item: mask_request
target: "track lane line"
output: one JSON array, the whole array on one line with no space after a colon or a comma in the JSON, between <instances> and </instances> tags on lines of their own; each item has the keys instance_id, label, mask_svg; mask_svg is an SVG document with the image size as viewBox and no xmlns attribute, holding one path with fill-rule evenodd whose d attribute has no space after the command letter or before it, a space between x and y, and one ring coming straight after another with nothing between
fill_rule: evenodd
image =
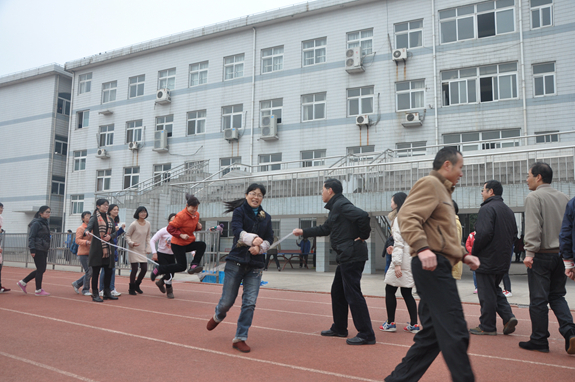
<instances>
[{"instance_id":1,"label":"track lane line","mask_svg":"<svg viewBox=\"0 0 575 382\"><path fill-rule=\"evenodd\" d=\"M48 365L44 364L28 359L17 356L0 351L0 355L35 366L37 367L46 369L66 376L74 378L81 381L88 382L96 382L98 381L83 377L76 374L59 369L53 367Z\"/></svg>"}]
</instances>

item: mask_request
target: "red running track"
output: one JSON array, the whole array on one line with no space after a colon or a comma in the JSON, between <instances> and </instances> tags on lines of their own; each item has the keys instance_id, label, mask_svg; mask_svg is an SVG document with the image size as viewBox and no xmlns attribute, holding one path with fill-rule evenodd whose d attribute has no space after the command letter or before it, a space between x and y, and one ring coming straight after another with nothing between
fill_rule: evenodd
<instances>
[{"instance_id":1,"label":"red running track","mask_svg":"<svg viewBox=\"0 0 575 382\"><path fill-rule=\"evenodd\" d=\"M49 297L37 297L32 293L24 295L15 284L31 270L5 267L2 271L2 284L11 288L11 292L0 295L0 381L191 381L348 381L380 381L394 369L412 343L413 334L402 332L384 333L376 329L386 317L384 298L367 297L377 339L377 345L347 346L344 339L320 337L320 331L329 328L332 322L330 298L328 294L261 289L248 342L253 350L245 355L232 348L239 308L239 298L226 319L212 332L206 331L206 323L212 315L221 293L221 286L201 283L178 283L174 285L175 300L168 300L148 278L142 285L144 295L128 296L127 291L128 278L116 277L117 289L123 293L118 301L92 302L90 297L75 294L70 284L80 273L49 271L45 274L43 287L53 295ZM527 308L515 308L514 313L520 321L515 334L508 336L501 335L502 325L500 321L498 336L472 336L469 353L477 381L572 381L575 370L575 357L566 354L554 315L550 317L550 354L522 350L518 346L519 341L527 340L530 333L530 322ZM440 355L421 380L428 381L449 381L451 376ZM479 306L475 304L463 304L469 327L478 325ZM398 306L397 322L408 322L408 315L400 299ZM350 335L356 335L350 318ZM28 289L33 290L33 280Z\"/></svg>"}]
</instances>

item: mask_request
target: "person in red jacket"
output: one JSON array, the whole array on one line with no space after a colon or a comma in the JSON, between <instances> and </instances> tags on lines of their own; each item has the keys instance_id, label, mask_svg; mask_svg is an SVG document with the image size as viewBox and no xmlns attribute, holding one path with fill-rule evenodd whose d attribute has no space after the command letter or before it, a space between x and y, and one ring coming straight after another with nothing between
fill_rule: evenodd
<instances>
[{"instance_id":1,"label":"person in red jacket","mask_svg":"<svg viewBox=\"0 0 575 382\"><path fill-rule=\"evenodd\" d=\"M469 235L466 241L465 247L469 254L473 253L472 252L472 248L475 240L475 236L476 232L474 231L469 234ZM473 271L474 290L473 294L477 294L477 284L475 271Z\"/></svg>"},{"instance_id":2,"label":"person in red jacket","mask_svg":"<svg viewBox=\"0 0 575 382\"><path fill-rule=\"evenodd\" d=\"M197 210L200 203L198 199L192 195L186 194L187 206L181 211L176 216L167 227L167 231L172 235L171 246L176 262L175 264L160 265L151 272L151 280L155 281L156 277L160 275L185 271L187 265L186 252L196 252L188 271L189 275L201 272L203 268L200 263L206 249L206 244L195 239L194 232L202 229L202 225L199 221L200 216Z\"/></svg>"}]
</instances>

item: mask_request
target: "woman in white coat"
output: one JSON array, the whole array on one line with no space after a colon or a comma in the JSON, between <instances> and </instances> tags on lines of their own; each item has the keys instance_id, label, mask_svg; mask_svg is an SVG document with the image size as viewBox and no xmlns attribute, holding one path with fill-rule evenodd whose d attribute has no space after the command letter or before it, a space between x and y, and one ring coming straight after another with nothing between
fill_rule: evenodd
<instances>
[{"instance_id":1,"label":"woman in white coat","mask_svg":"<svg viewBox=\"0 0 575 382\"><path fill-rule=\"evenodd\" d=\"M388 317L387 321L380 326L380 330L388 332L396 332L395 314L397 306L396 293L398 288L400 288L410 316L410 322L404 327L404 331L414 333L419 332L420 328L417 322L417 306L412 294L412 290L414 283L411 268L411 261L410 246L402 238L396 216L392 223L392 233L394 241L394 245L392 253L392 263L385 276L385 298ZM393 195L391 201L391 206L397 215L407 196L404 192L400 192Z\"/></svg>"}]
</instances>

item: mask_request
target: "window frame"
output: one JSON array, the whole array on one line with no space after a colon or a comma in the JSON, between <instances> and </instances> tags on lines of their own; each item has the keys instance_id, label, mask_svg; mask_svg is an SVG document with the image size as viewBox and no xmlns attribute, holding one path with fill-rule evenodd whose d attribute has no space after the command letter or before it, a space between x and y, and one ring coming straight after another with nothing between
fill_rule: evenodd
<instances>
[{"instance_id":1,"label":"window frame","mask_svg":"<svg viewBox=\"0 0 575 382\"><path fill-rule=\"evenodd\" d=\"M559 131L560 130L556 130L554 131L536 132L533 134L537 135L535 144L546 143L550 143L559 142L560 140Z\"/></svg>"},{"instance_id":2,"label":"window frame","mask_svg":"<svg viewBox=\"0 0 575 382\"><path fill-rule=\"evenodd\" d=\"M375 153L375 145L365 145L361 146L352 146L346 147L346 155L357 154L362 154ZM358 162L356 163L372 160L376 157L373 156L362 155L358 158L352 158L348 160L352 162ZM351 152L357 150L355 149L359 149L358 152Z\"/></svg>"},{"instance_id":3,"label":"window frame","mask_svg":"<svg viewBox=\"0 0 575 382\"><path fill-rule=\"evenodd\" d=\"M193 136L205 134L206 132L207 110L203 109L204 110L199 110L187 112L186 117L187 115L186 134L188 136ZM190 133L190 123L193 122L194 133ZM202 131L198 132L198 122L202 127ZM195 113L195 116L191 117L191 113ZM200 115L201 112L204 115Z\"/></svg>"},{"instance_id":4,"label":"window frame","mask_svg":"<svg viewBox=\"0 0 575 382\"><path fill-rule=\"evenodd\" d=\"M426 88L425 83L425 79L421 79L417 80L413 80L397 82L395 83L396 93L396 111L399 112L414 110L417 110L425 108L425 92ZM400 104L399 99L400 95L403 95L408 93L409 97L409 108L405 109L399 109ZM413 96L417 93L422 93L422 104L419 106L414 105L415 101ZM403 84L409 84L409 89L403 90L398 90L398 86ZM415 83L419 83L423 83L423 88L415 88L413 87Z\"/></svg>"},{"instance_id":5,"label":"window frame","mask_svg":"<svg viewBox=\"0 0 575 382\"><path fill-rule=\"evenodd\" d=\"M241 164L241 156L237 156L235 157L228 157L220 158L219 162L220 166L219 168L222 172L221 175L222 177L231 171L231 168L229 168L224 171L222 171L223 169L231 165L236 164ZM227 161L230 163L226 164L222 164L223 161Z\"/></svg>"},{"instance_id":6,"label":"window frame","mask_svg":"<svg viewBox=\"0 0 575 382\"><path fill-rule=\"evenodd\" d=\"M85 171L86 169L87 155L87 150L78 150L73 152L74 163L73 172ZM83 167L82 169L82 165L83 163Z\"/></svg>"},{"instance_id":7,"label":"window frame","mask_svg":"<svg viewBox=\"0 0 575 382\"><path fill-rule=\"evenodd\" d=\"M158 71L158 81L157 86L158 86L157 90L166 88L171 90L175 90L176 78L176 67Z\"/></svg>"},{"instance_id":8,"label":"window frame","mask_svg":"<svg viewBox=\"0 0 575 382\"><path fill-rule=\"evenodd\" d=\"M113 145L114 133L114 124L111 124L107 125L103 125L99 126L98 137L98 147L104 147L111 146ZM102 136L104 136L104 141L102 141Z\"/></svg>"},{"instance_id":9,"label":"window frame","mask_svg":"<svg viewBox=\"0 0 575 382\"><path fill-rule=\"evenodd\" d=\"M325 164L325 159L327 151L326 149L318 149L316 150L304 150L300 151L300 161L301 159L300 166L303 168L309 167L324 166ZM304 158L304 153L311 153L311 158ZM319 156L315 155L319 154Z\"/></svg>"},{"instance_id":10,"label":"window frame","mask_svg":"<svg viewBox=\"0 0 575 382\"><path fill-rule=\"evenodd\" d=\"M124 167L123 187L124 191L126 189L135 189L134 185L135 186L139 183L140 171L140 166L133 166L129 167ZM129 178L129 186L126 187L126 182Z\"/></svg>"},{"instance_id":11,"label":"window frame","mask_svg":"<svg viewBox=\"0 0 575 382\"><path fill-rule=\"evenodd\" d=\"M283 98L274 98L276 99L260 100L260 128L262 125L262 121L264 117L272 115L276 117L277 124L282 123L283 107ZM264 107L263 104L269 102L269 107ZM278 106L278 102L282 104ZM274 104L275 101L275 106Z\"/></svg>"},{"instance_id":12,"label":"window frame","mask_svg":"<svg viewBox=\"0 0 575 382\"><path fill-rule=\"evenodd\" d=\"M105 169L101 170L96 170L97 174L96 179L96 192L107 191L109 191L111 188L112 173L112 169ZM101 184L102 188L100 188L100 182L101 180ZM106 185L107 183L107 187L106 189Z\"/></svg>"},{"instance_id":13,"label":"window frame","mask_svg":"<svg viewBox=\"0 0 575 382\"><path fill-rule=\"evenodd\" d=\"M454 147L463 153L467 151L482 151L501 148L512 147L516 147L520 146L521 128L511 128L509 129L473 131L457 133L448 133L442 135L443 141L443 145L446 147ZM455 136L459 135L459 142L445 142L445 136ZM463 140L463 135L473 135L477 134L478 139ZM484 138L484 134L492 134L495 133L499 133L499 138ZM503 137L504 132L510 133L515 131L517 135L508 136L508 137ZM500 141L480 143L485 140L491 140L496 139ZM466 142L477 142L479 143L466 144ZM510 140L505 141L506 138Z\"/></svg>"},{"instance_id":14,"label":"window frame","mask_svg":"<svg viewBox=\"0 0 575 382\"><path fill-rule=\"evenodd\" d=\"M221 129L222 132L229 128L234 128L239 129L243 128L244 119L243 117L244 113L243 108L243 104L237 104L233 105L222 106L222 110ZM235 117L240 115L240 125L238 128L235 124L236 120ZM230 113L226 113L225 109L231 107L232 109ZM226 127L226 120L229 119L229 127ZM242 110L236 111L236 107L241 107Z\"/></svg>"},{"instance_id":15,"label":"window frame","mask_svg":"<svg viewBox=\"0 0 575 382\"><path fill-rule=\"evenodd\" d=\"M128 99L132 99L134 98L141 97L144 95L145 83L145 74L129 77L128 85ZM132 95L132 89L134 88L136 89L135 93L137 94L133 96ZM133 83L132 80L136 80Z\"/></svg>"},{"instance_id":16,"label":"window frame","mask_svg":"<svg viewBox=\"0 0 575 382\"><path fill-rule=\"evenodd\" d=\"M58 176L52 175L51 184L51 195L55 195L64 196L65 194L65 177ZM56 186L56 192L54 192L55 188Z\"/></svg>"},{"instance_id":17,"label":"window frame","mask_svg":"<svg viewBox=\"0 0 575 382\"><path fill-rule=\"evenodd\" d=\"M88 110L84 110L76 113L76 119L77 117L76 124L76 129L80 129L84 128L89 127L89 117L90 111Z\"/></svg>"},{"instance_id":18,"label":"window frame","mask_svg":"<svg viewBox=\"0 0 575 382\"><path fill-rule=\"evenodd\" d=\"M200 62L190 64L189 71L189 87L193 87L202 85L208 83L209 60ZM194 76L197 75L198 82L197 84L193 84ZM193 67L197 65L197 70ZM201 75L205 73L205 78ZM202 67L203 63L207 66ZM203 83L202 80L204 79L206 80Z\"/></svg>"},{"instance_id":19,"label":"window frame","mask_svg":"<svg viewBox=\"0 0 575 382\"><path fill-rule=\"evenodd\" d=\"M170 115L158 116L155 119L155 131L161 131L166 130L168 131L167 136L168 137L172 137L173 135L174 115L172 114L168 114ZM162 119L162 121L159 120Z\"/></svg>"},{"instance_id":20,"label":"window frame","mask_svg":"<svg viewBox=\"0 0 575 382\"><path fill-rule=\"evenodd\" d=\"M322 38L317 38L309 40L302 41L302 67L304 67L316 65L323 64L327 62L327 37L320 37ZM306 52L313 52L312 56L314 63L306 64ZM325 51L324 52L323 56L323 61L319 62L317 60L318 57L316 52L321 50ZM305 44L313 41L313 47L305 48ZM322 45L317 45L317 41L322 41L325 43Z\"/></svg>"},{"instance_id":21,"label":"window frame","mask_svg":"<svg viewBox=\"0 0 575 382\"><path fill-rule=\"evenodd\" d=\"M357 46L361 47L361 57L364 57L373 54L373 45L374 47L373 40L374 36L373 29L375 28L368 28L366 29L359 30L348 32L346 34L346 45L347 49L353 48ZM359 38L350 41L350 35L355 33L359 33ZM362 37L363 32L371 32L371 36L366 37ZM370 44L369 48L364 47L363 42L366 42L370 40ZM369 52L366 51L369 50Z\"/></svg>"},{"instance_id":22,"label":"window frame","mask_svg":"<svg viewBox=\"0 0 575 382\"><path fill-rule=\"evenodd\" d=\"M277 171L282 169L282 165L280 164L282 161L282 153L260 154L258 156L258 171L261 172L273 171ZM266 161L262 162L262 159L269 159ZM279 155L279 160L277 159Z\"/></svg>"},{"instance_id":23,"label":"window frame","mask_svg":"<svg viewBox=\"0 0 575 382\"><path fill-rule=\"evenodd\" d=\"M267 48L261 50L261 74L266 74L283 70L284 46L280 45L275 47ZM268 55L264 52L272 50ZM281 52L276 52L276 49L279 50L281 49ZM270 70L266 70L267 67Z\"/></svg>"},{"instance_id":24,"label":"window frame","mask_svg":"<svg viewBox=\"0 0 575 382\"><path fill-rule=\"evenodd\" d=\"M549 96L553 96L557 95L556 72L556 62L548 62L544 63L538 63L532 65L533 81L533 94L534 98L539 98ZM553 64L553 71L549 72L543 72L534 74L536 66L548 65L549 64ZM553 83L553 93L546 93L547 83L545 78L552 77ZM542 78L543 93L538 95L536 92L537 87L536 84L537 79L539 79Z\"/></svg>"},{"instance_id":25,"label":"window frame","mask_svg":"<svg viewBox=\"0 0 575 382\"><path fill-rule=\"evenodd\" d=\"M224 57L223 73L223 77L224 81L227 81L235 79L244 77L244 71L245 53L238 54ZM231 71L232 76L228 78L227 68L231 68L230 67L234 70ZM233 59L233 62L226 63L226 59ZM237 70L241 65L241 73Z\"/></svg>"},{"instance_id":26,"label":"window frame","mask_svg":"<svg viewBox=\"0 0 575 382\"><path fill-rule=\"evenodd\" d=\"M143 120L139 120L127 121L126 124L126 144L129 144L131 142L142 142L143 140ZM133 139L135 135L139 135L139 139ZM130 134L131 132L132 139L130 139Z\"/></svg>"},{"instance_id":27,"label":"window frame","mask_svg":"<svg viewBox=\"0 0 575 382\"><path fill-rule=\"evenodd\" d=\"M313 93L305 94L301 96L301 118L302 122L308 122L322 120L327 120L327 92L319 92L317 93ZM323 112L324 116L321 118L316 118L316 107L323 104ZM307 107L312 106L313 116L311 119L305 119L306 115L305 111ZM313 100L310 102L305 102L303 97L308 97L313 95ZM323 95L323 100L316 100L317 95Z\"/></svg>"},{"instance_id":28,"label":"window frame","mask_svg":"<svg viewBox=\"0 0 575 382\"><path fill-rule=\"evenodd\" d=\"M57 135L55 135L54 155L58 155L67 156L68 144L68 138L63 136Z\"/></svg>"},{"instance_id":29,"label":"window frame","mask_svg":"<svg viewBox=\"0 0 575 382\"><path fill-rule=\"evenodd\" d=\"M347 117L354 117L360 115L373 114L374 112L375 96L374 85L355 88L350 88L346 89L347 103ZM363 100L368 100L366 99L371 99L371 112L363 112ZM351 114L352 104L357 99L357 104L358 114ZM359 96L350 96L350 91L359 90ZM371 89L371 93L363 94L363 91L367 89Z\"/></svg>"},{"instance_id":30,"label":"window frame","mask_svg":"<svg viewBox=\"0 0 575 382\"><path fill-rule=\"evenodd\" d=\"M554 1L552 0L548 3L540 5L534 6L531 5L533 0L530 0L529 4L530 6L530 15L531 21L530 25L532 30L534 30L554 26L554 15L553 11ZM543 19L542 10L549 8L550 23L543 26ZM534 26L534 12L538 12L538 18L539 26Z\"/></svg>"},{"instance_id":31,"label":"window frame","mask_svg":"<svg viewBox=\"0 0 575 382\"><path fill-rule=\"evenodd\" d=\"M414 20L411 20L404 22L394 24L395 49L399 49L404 48L409 50L411 49L415 49L423 47L423 19L418 19ZM422 34L420 39L421 44L417 46L411 46L411 42L412 40L411 35L418 33ZM401 46L398 42L398 36L402 36L407 34L407 46ZM404 24L407 24L407 30L396 31L397 27ZM411 24L416 22L421 22L421 26L417 28L411 28Z\"/></svg>"},{"instance_id":32,"label":"window frame","mask_svg":"<svg viewBox=\"0 0 575 382\"><path fill-rule=\"evenodd\" d=\"M91 73L86 73L79 75L78 91L78 95L91 92L92 71Z\"/></svg>"},{"instance_id":33,"label":"window frame","mask_svg":"<svg viewBox=\"0 0 575 382\"><path fill-rule=\"evenodd\" d=\"M70 93L66 93L60 92L62 93L58 93L56 110L57 114L61 114L67 116L69 116L71 111L71 98Z\"/></svg>"},{"instance_id":34,"label":"window frame","mask_svg":"<svg viewBox=\"0 0 575 382\"><path fill-rule=\"evenodd\" d=\"M416 141L412 142L396 142L396 149L397 157L403 158L404 157L408 157L421 156L426 155L427 149L426 145L428 141ZM399 147L403 145L405 147Z\"/></svg>"},{"instance_id":35,"label":"window frame","mask_svg":"<svg viewBox=\"0 0 575 382\"><path fill-rule=\"evenodd\" d=\"M117 85L117 80L113 80L115 81L110 81L102 84L102 95L101 104L111 103L116 101Z\"/></svg>"},{"instance_id":36,"label":"window frame","mask_svg":"<svg viewBox=\"0 0 575 382\"><path fill-rule=\"evenodd\" d=\"M164 163L162 164L154 164L153 167L153 181L154 185L166 183L170 181L171 177L171 169L172 171L171 163ZM161 165L161 169L158 170L158 169Z\"/></svg>"},{"instance_id":37,"label":"window frame","mask_svg":"<svg viewBox=\"0 0 575 382\"><path fill-rule=\"evenodd\" d=\"M84 194L76 194L74 195L70 195L70 200L71 204L70 209L70 215L81 215L84 209Z\"/></svg>"}]
</instances>

